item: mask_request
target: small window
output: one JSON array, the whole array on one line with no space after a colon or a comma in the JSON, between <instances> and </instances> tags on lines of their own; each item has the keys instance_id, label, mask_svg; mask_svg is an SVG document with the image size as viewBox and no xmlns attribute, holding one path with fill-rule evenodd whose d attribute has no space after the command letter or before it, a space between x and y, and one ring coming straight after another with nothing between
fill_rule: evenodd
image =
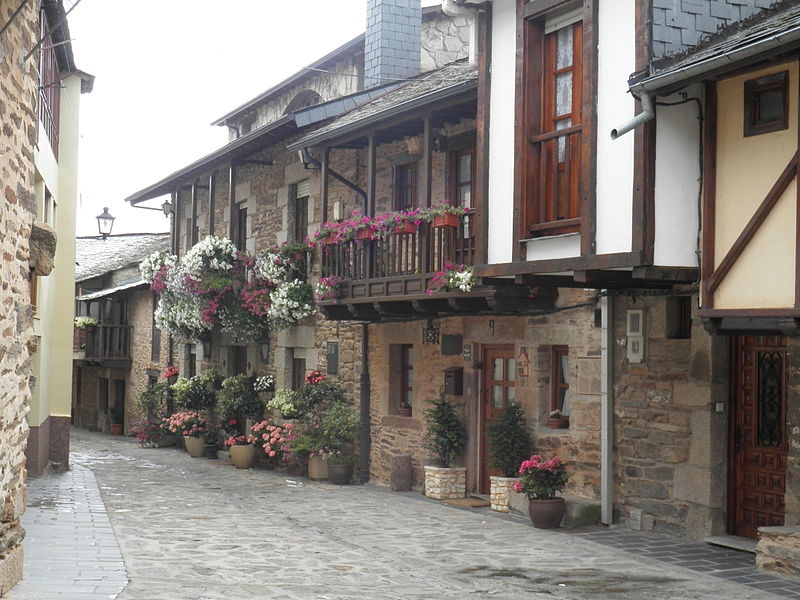
<instances>
[{"instance_id":1,"label":"small window","mask_svg":"<svg viewBox=\"0 0 800 600\"><path fill-rule=\"evenodd\" d=\"M389 355L390 363L388 372L390 376L390 402L389 413L405 416L411 416L411 411L413 395L413 370L414 366L413 345L409 344L391 344L389 348Z\"/></svg>"},{"instance_id":2,"label":"small window","mask_svg":"<svg viewBox=\"0 0 800 600\"><path fill-rule=\"evenodd\" d=\"M569 368L569 350L568 346L553 346L551 352L551 411L560 411L563 416L568 416L570 412Z\"/></svg>"},{"instance_id":3,"label":"small window","mask_svg":"<svg viewBox=\"0 0 800 600\"><path fill-rule=\"evenodd\" d=\"M299 390L305 384L306 370L306 362L305 358L293 357L292 361L291 386L293 390Z\"/></svg>"},{"instance_id":4,"label":"small window","mask_svg":"<svg viewBox=\"0 0 800 600\"><path fill-rule=\"evenodd\" d=\"M152 302L151 333L151 362L159 362L161 353L161 330L156 326L155 315L158 306L159 298L155 295L153 295Z\"/></svg>"},{"instance_id":5,"label":"small window","mask_svg":"<svg viewBox=\"0 0 800 600\"><path fill-rule=\"evenodd\" d=\"M236 228L235 230L236 236L235 244L238 250L246 250L247 238L247 220L248 212L246 204L243 203L238 206L238 210L236 214Z\"/></svg>"},{"instance_id":6,"label":"small window","mask_svg":"<svg viewBox=\"0 0 800 600\"><path fill-rule=\"evenodd\" d=\"M668 339L690 339L692 326L691 304L692 296L681 296L668 299L666 308L667 336Z\"/></svg>"},{"instance_id":7,"label":"small window","mask_svg":"<svg viewBox=\"0 0 800 600\"><path fill-rule=\"evenodd\" d=\"M394 170L393 209L397 211L414 209L417 205L417 196L416 189L417 185L416 162L395 165Z\"/></svg>"},{"instance_id":8,"label":"small window","mask_svg":"<svg viewBox=\"0 0 800 600\"><path fill-rule=\"evenodd\" d=\"M744 85L744 136L747 137L780 130L788 129L788 71L746 81Z\"/></svg>"}]
</instances>

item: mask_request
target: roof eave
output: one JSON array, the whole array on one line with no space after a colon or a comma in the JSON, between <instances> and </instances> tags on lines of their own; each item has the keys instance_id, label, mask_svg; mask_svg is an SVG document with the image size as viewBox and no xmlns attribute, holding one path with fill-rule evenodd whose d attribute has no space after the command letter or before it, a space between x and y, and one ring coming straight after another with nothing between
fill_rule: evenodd
<instances>
[{"instance_id":1,"label":"roof eave","mask_svg":"<svg viewBox=\"0 0 800 600\"><path fill-rule=\"evenodd\" d=\"M764 56L777 49L784 49L793 44L800 42L800 25L785 31L771 35L751 43L696 62L678 66L638 81L629 82L629 90L634 93L646 93L652 95L657 95L676 90L701 80L714 73L737 66L749 60Z\"/></svg>"},{"instance_id":2,"label":"roof eave","mask_svg":"<svg viewBox=\"0 0 800 600\"><path fill-rule=\"evenodd\" d=\"M322 145L326 143L355 135L383 121L397 117L407 113L415 112L430 104L437 104L452 98L460 96L477 88L477 79L473 79L417 97L386 110L369 115L361 119L345 125L333 131L320 134L311 134L287 146L287 150L291 152L306 148Z\"/></svg>"}]
</instances>

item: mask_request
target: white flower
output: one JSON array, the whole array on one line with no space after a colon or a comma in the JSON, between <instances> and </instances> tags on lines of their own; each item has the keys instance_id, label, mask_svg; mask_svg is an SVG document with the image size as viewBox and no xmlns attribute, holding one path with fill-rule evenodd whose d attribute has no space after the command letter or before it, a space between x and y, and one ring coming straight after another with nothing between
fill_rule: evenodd
<instances>
[{"instance_id":1,"label":"white flower","mask_svg":"<svg viewBox=\"0 0 800 600\"><path fill-rule=\"evenodd\" d=\"M312 291L309 285L296 279L291 282L281 283L270 295L271 305L268 312L268 316L274 329L283 329L299 321L313 313L312 298Z\"/></svg>"},{"instance_id":2,"label":"white flower","mask_svg":"<svg viewBox=\"0 0 800 600\"><path fill-rule=\"evenodd\" d=\"M256 259L255 268L255 272L256 276L274 283L278 283L285 282L289 274L291 266L291 260L283 257L276 253L270 251L266 251Z\"/></svg>"}]
</instances>

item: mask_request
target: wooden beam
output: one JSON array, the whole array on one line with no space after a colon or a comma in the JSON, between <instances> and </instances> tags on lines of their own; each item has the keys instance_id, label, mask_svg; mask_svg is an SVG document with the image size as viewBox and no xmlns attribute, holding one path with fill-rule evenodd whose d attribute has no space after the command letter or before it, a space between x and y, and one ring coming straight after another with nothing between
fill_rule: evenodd
<instances>
[{"instance_id":1,"label":"wooden beam","mask_svg":"<svg viewBox=\"0 0 800 600\"><path fill-rule=\"evenodd\" d=\"M728 273L761 226L791 182L797 175L799 154L797 150L758 208L716 269L708 278L708 288L710 292L714 292Z\"/></svg>"}]
</instances>

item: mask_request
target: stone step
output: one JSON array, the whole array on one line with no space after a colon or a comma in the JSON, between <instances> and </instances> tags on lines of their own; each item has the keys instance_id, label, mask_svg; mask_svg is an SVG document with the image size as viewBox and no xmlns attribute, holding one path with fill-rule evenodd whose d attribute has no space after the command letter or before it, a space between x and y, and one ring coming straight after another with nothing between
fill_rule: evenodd
<instances>
[{"instance_id":1,"label":"stone step","mask_svg":"<svg viewBox=\"0 0 800 600\"><path fill-rule=\"evenodd\" d=\"M583 498L569 494L563 494L567 504L566 513L562 522L562 527L573 528L599 524L601 516L601 508L599 500ZM523 515L528 517L528 501L524 494L518 493L510 493L509 506L510 512Z\"/></svg>"},{"instance_id":2,"label":"stone step","mask_svg":"<svg viewBox=\"0 0 800 600\"><path fill-rule=\"evenodd\" d=\"M771 526L773 527L759 527L759 540L756 546L756 564L759 569L784 575L800 575L800 527Z\"/></svg>"}]
</instances>

